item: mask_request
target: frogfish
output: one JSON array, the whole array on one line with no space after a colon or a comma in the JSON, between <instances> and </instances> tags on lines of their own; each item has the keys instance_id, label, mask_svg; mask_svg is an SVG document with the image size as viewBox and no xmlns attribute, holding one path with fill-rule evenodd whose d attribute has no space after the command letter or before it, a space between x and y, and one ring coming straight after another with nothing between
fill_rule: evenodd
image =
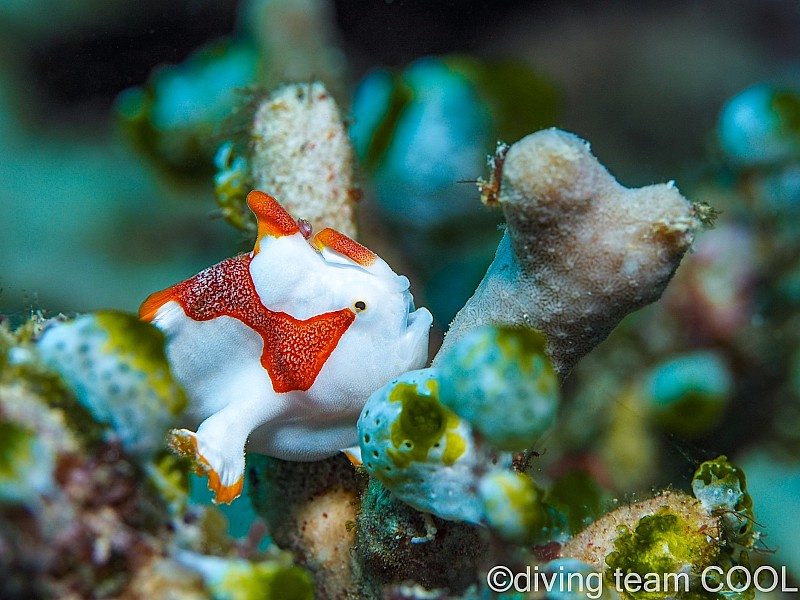
<instances>
[{"instance_id":1,"label":"frogfish","mask_svg":"<svg viewBox=\"0 0 800 600\"><path fill-rule=\"evenodd\" d=\"M262 191L251 191L246 200L259 222L254 250L223 261L182 282L149 296L141 306L139 317L162 330L166 338L166 354L175 378L181 383L189 399L185 429L172 429L168 441L172 449L193 459L197 473L206 474L216 502L229 503L242 493L246 450L287 460L310 461L324 458L357 444L356 419L370 394L400 374L426 365L428 354L428 337L433 315L425 308L415 309L408 278L397 274L374 252L329 227L313 235L306 221L295 221L275 199Z\"/></svg>"}]
</instances>

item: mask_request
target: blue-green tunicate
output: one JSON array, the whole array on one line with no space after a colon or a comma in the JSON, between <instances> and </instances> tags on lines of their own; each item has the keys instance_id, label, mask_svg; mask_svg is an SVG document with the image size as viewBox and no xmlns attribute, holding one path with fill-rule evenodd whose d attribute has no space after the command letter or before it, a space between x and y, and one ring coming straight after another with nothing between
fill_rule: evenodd
<instances>
[{"instance_id":1,"label":"blue-green tunicate","mask_svg":"<svg viewBox=\"0 0 800 600\"><path fill-rule=\"evenodd\" d=\"M548 600L596 600L604 595L604 588L603 574L593 569L588 563L572 558L560 558L541 566L538 570L543 574L540 584L540 588L544 586L545 582L553 582L551 589L547 593ZM617 595L605 593L613 599Z\"/></svg>"},{"instance_id":2,"label":"blue-green tunicate","mask_svg":"<svg viewBox=\"0 0 800 600\"><path fill-rule=\"evenodd\" d=\"M559 404L559 382L551 362L545 352L546 340L542 334L531 329L485 326L468 333L439 364L441 373L440 396L442 402L462 418L470 422L488 441L501 450L518 451L533 446L539 438L554 422Z\"/></svg>"},{"instance_id":3,"label":"blue-green tunicate","mask_svg":"<svg viewBox=\"0 0 800 600\"><path fill-rule=\"evenodd\" d=\"M356 90L352 109L353 119L351 134L358 156L373 173L372 180L382 207L393 219L422 228L432 227L466 212L473 212L479 207L458 182L474 178L483 166L486 148L492 146L489 111L481 101L473 84L462 74L449 67L445 61L437 58L425 58L413 64L396 77L383 70L369 73Z\"/></svg>"},{"instance_id":4,"label":"blue-green tunicate","mask_svg":"<svg viewBox=\"0 0 800 600\"><path fill-rule=\"evenodd\" d=\"M718 125L718 136L722 149L731 160L743 165L760 165L784 161L800 155L800 138L797 133L800 128L800 95L790 90L779 89L765 84L759 84L740 93L729 100L722 110Z\"/></svg>"},{"instance_id":5,"label":"blue-green tunicate","mask_svg":"<svg viewBox=\"0 0 800 600\"><path fill-rule=\"evenodd\" d=\"M692 482L693 493L705 509L721 515L722 532L728 543L733 543L750 548L754 542L754 527L755 523L752 498L747 491L746 478L743 470L735 464L728 462L726 456L722 455L715 459L703 462L695 472Z\"/></svg>"},{"instance_id":6,"label":"blue-green tunicate","mask_svg":"<svg viewBox=\"0 0 800 600\"><path fill-rule=\"evenodd\" d=\"M233 142L225 142L217 151L214 158L214 164L217 170L214 176L215 191L220 210L224 218L237 229L244 230L252 226L252 220L245 210L246 206L246 197L252 188L248 162L244 156L236 156Z\"/></svg>"},{"instance_id":7,"label":"blue-green tunicate","mask_svg":"<svg viewBox=\"0 0 800 600\"><path fill-rule=\"evenodd\" d=\"M217 41L199 50L179 65L163 67L155 71L145 87L130 88L122 92L117 100L117 113L125 131L136 145L158 163L177 173L190 173L209 167L215 147L214 137L223 121L242 100L240 90L255 83L259 62L258 53L248 44L224 41Z\"/></svg>"},{"instance_id":8,"label":"blue-green tunicate","mask_svg":"<svg viewBox=\"0 0 800 600\"><path fill-rule=\"evenodd\" d=\"M108 311L83 315L69 322L52 324L43 334L38 344L38 348L44 361L59 374L78 399L92 414L97 421L109 424L125 450L136 456L148 458L163 449L165 436L174 419L185 407L186 399L183 391L172 377L164 352L164 338L162 333L152 326L139 320L133 315Z\"/></svg>"},{"instance_id":9,"label":"blue-green tunicate","mask_svg":"<svg viewBox=\"0 0 800 600\"><path fill-rule=\"evenodd\" d=\"M476 470L480 464L473 441L470 425L439 402L439 374L434 368L408 372L370 395L358 421L359 443L365 468L403 501L415 508L447 519L480 522L482 518L482 503L475 493Z\"/></svg>"},{"instance_id":10,"label":"blue-green tunicate","mask_svg":"<svg viewBox=\"0 0 800 600\"><path fill-rule=\"evenodd\" d=\"M479 493L483 502L486 523L505 540L523 544L533 542L545 527L547 520L547 508L542 502L542 494L530 477L522 473L503 470L493 470L482 478L479 487Z\"/></svg>"},{"instance_id":11,"label":"blue-green tunicate","mask_svg":"<svg viewBox=\"0 0 800 600\"><path fill-rule=\"evenodd\" d=\"M733 386L733 379L728 367L719 355L712 351L698 351L673 358L658 365L650 374L645 385L645 395L659 423L669 429L688 436L701 434L717 424L730 400Z\"/></svg>"}]
</instances>

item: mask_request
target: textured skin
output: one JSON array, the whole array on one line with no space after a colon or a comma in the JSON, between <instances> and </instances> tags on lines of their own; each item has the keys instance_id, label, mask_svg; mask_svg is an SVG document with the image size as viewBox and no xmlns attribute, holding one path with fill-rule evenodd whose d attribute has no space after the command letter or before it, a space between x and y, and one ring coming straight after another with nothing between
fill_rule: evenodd
<instances>
[{"instance_id":1,"label":"textured skin","mask_svg":"<svg viewBox=\"0 0 800 600\"><path fill-rule=\"evenodd\" d=\"M670 182L631 190L620 185L591 153L588 144L575 135L551 128L529 135L512 146L505 157L497 200L504 212L508 227L491 266L476 292L453 321L434 366L468 330L483 324L522 326L540 330L548 336L548 351L562 379L577 361L605 338L624 316L658 299L692 241L699 223L692 206Z\"/></svg>"},{"instance_id":2,"label":"textured skin","mask_svg":"<svg viewBox=\"0 0 800 600\"><path fill-rule=\"evenodd\" d=\"M414 310L407 278L395 274L381 259L371 253L372 261L366 266L316 240L323 248L312 247L279 204L261 192L252 192L247 201L258 217L260 236L252 253L230 258L145 300L139 315L163 330L167 338L167 356L174 374L186 391L190 402L186 417L190 425L200 424L196 432L184 429L172 432L171 445L179 452L193 457L199 472L208 473L210 486L216 493L217 501L229 502L240 494L244 469L244 449L290 460L317 460L357 443L355 423L368 395L398 374L421 366L427 361L427 340L432 318L427 309ZM363 255L368 250L337 234L337 247Z\"/></svg>"},{"instance_id":3,"label":"textured skin","mask_svg":"<svg viewBox=\"0 0 800 600\"><path fill-rule=\"evenodd\" d=\"M317 234L314 238L315 243L321 248L327 247L346 256L355 262L363 266L369 266L375 261L376 255L368 249L335 230L330 228L325 228Z\"/></svg>"},{"instance_id":4,"label":"textured skin","mask_svg":"<svg viewBox=\"0 0 800 600\"><path fill-rule=\"evenodd\" d=\"M261 336L263 345L260 362L269 375L274 392L307 391L313 384L322 367L355 317L355 313L348 308L319 315L301 321L286 313L271 311L260 303L248 268L252 259L249 255L240 255L226 260L171 288L172 297L181 307L186 316L195 321L206 321L223 316L230 316L240 321Z\"/></svg>"}]
</instances>

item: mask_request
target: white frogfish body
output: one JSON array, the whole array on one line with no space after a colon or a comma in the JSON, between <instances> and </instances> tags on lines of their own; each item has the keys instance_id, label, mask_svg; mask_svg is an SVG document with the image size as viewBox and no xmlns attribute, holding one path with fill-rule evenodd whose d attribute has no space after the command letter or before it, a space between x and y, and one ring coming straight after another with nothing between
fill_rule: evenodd
<instances>
[{"instance_id":1,"label":"white frogfish body","mask_svg":"<svg viewBox=\"0 0 800 600\"><path fill-rule=\"evenodd\" d=\"M415 309L407 278L395 274L387 264L368 249L332 229L325 229L308 241L290 215L274 199L262 192L252 191L246 200L258 219L258 237L253 251L222 261L187 280L150 296L140 308L140 316L166 333L166 351L173 373L188 394L190 405L186 415L195 429L172 430L169 441L174 449L193 458L198 471L207 474L217 502L230 502L242 492L245 449L289 460L317 460L357 443L356 419L370 394L398 375L426 365L428 353L428 334L433 318L426 308Z\"/></svg>"}]
</instances>

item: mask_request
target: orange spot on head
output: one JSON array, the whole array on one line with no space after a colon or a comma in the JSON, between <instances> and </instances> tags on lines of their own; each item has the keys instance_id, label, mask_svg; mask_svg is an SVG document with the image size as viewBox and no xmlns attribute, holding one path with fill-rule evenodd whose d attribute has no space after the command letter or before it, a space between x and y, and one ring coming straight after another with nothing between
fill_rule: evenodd
<instances>
[{"instance_id":1,"label":"orange spot on head","mask_svg":"<svg viewBox=\"0 0 800 600\"><path fill-rule=\"evenodd\" d=\"M336 230L327 227L314 236L314 240L316 245L321 248L327 247L349 258L358 264L366 267L372 264L375 260L377 256L372 251Z\"/></svg>"},{"instance_id":2,"label":"orange spot on head","mask_svg":"<svg viewBox=\"0 0 800 600\"><path fill-rule=\"evenodd\" d=\"M152 294L144 301L139 310L139 318L144 321L148 322L152 322L158 309L169 301L175 300L175 298L172 287Z\"/></svg>"},{"instance_id":3,"label":"orange spot on head","mask_svg":"<svg viewBox=\"0 0 800 600\"><path fill-rule=\"evenodd\" d=\"M300 231L296 223L289 213L272 197L261 191L254 190L247 195L247 204L257 217L258 223L258 238L253 252L258 252L260 239L266 235L274 237L279 237L287 235L292 235Z\"/></svg>"}]
</instances>

